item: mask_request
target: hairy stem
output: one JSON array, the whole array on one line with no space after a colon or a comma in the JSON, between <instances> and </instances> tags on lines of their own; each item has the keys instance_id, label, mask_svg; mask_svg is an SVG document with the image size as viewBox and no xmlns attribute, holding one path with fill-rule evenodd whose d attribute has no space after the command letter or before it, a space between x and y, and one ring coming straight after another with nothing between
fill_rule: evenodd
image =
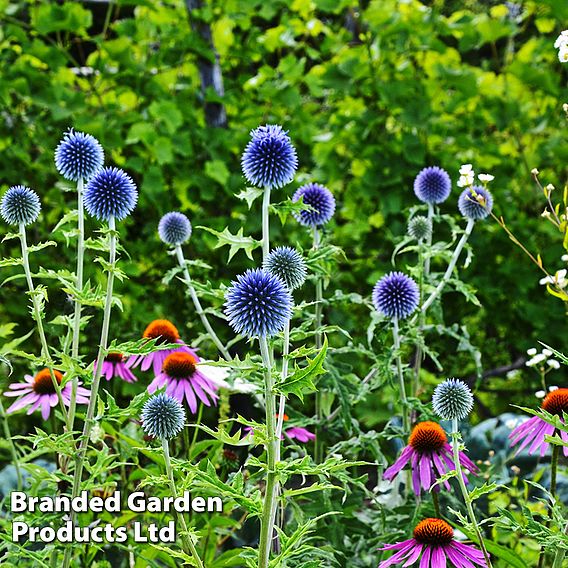
<instances>
[{"instance_id":1,"label":"hairy stem","mask_svg":"<svg viewBox=\"0 0 568 568\"><path fill-rule=\"evenodd\" d=\"M258 568L267 568L269 564L269 559L274 526L274 514L276 507L276 499L277 481L276 477L277 449L280 441L276 439L275 406L274 385L272 374L272 367L269 349L266 337L260 337L259 342L264 367L265 381L265 400L267 435L267 444L266 448L267 458L267 475L263 508L261 522L258 562Z\"/></svg>"},{"instance_id":2,"label":"hairy stem","mask_svg":"<svg viewBox=\"0 0 568 568\"><path fill-rule=\"evenodd\" d=\"M269 226L269 218L270 196L271 189L267 186L264 190L262 206L262 244L263 260L264 262L269 254L270 243Z\"/></svg>"},{"instance_id":3,"label":"hairy stem","mask_svg":"<svg viewBox=\"0 0 568 568\"><path fill-rule=\"evenodd\" d=\"M428 212L427 217L430 222L431 227L433 228L434 207L432 203L428 203ZM429 275L430 269L430 258L429 256L425 259L424 266L424 274L426 278ZM433 229L428 236L426 244L427 244L427 251L430 251L432 242L433 234Z\"/></svg>"},{"instance_id":4,"label":"hairy stem","mask_svg":"<svg viewBox=\"0 0 568 568\"><path fill-rule=\"evenodd\" d=\"M14 442L11 434L7 417L1 399L0 402L0 417L3 423L4 436L9 445L13 463L16 471L17 479L17 489L19 492L22 488L22 475L18 456Z\"/></svg>"},{"instance_id":5,"label":"hairy stem","mask_svg":"<svg viewBox=\"0 0 568 568\"><path fill-rule=\"evenodd\" d=\"M315 275L315 343L316 349L320 350L322 346L322 334L321 330L322 324L322 318L323 284L322 279L319 275ZM315 447L314 450L316 463L322 462L323 457L323 444L321 438L321 425L323 421L323 417L322 398L323 394L321 389L317 389L315 396L315 407L317 419ZM321 242L321 235L316 226L313 230L313 250L319 249Z\"/></svg>"},{"instance_id":6,"label":"hairy stem","mask_svg":"<svg viewBox=\"0 0 568 568\"><path fill-rule=\"evenodd\" d=\"M397 375L399 383L400 394L402 407L402 419L403 429L406 434L409 430L408 402L406 394L406 391L400 351L400 339L398 318L394 317L393 320L393 338L397 371Z\"/></svg>"},{"instance_id":7,"label":"hairy stem","mask_svg":"<svg viewBox=\"0 0 568 568\"><path fill-rule=\"evenodd\" d=\"M224 359L228 361L231 360L230 354L213 329L203 309L192 283L188 268L185 260L181 246L177 245L175 250L179 265L183 268L184 279L190 296L192 300L197 313L200 318L203 325L213 342Z\"/></svg>"},{"instance_id":8,"label":"hairy stem","mask_svg":"<svg viewBox=\"0 0 568 568\"><path fill-rule=\"evenodd\" d=\"M423 354L422 345L419 343L416 347L414 369L413 396L417 397L419 395L420 387L420 373L422 364ZM419 298L420 304L422 304L424 295L424 284L427 277L426 268L426 264L423 258L423 244L422 239L418 242L419 248L419 256L418 263L420 267L419 290L420 297ZM418 326L419 338L425 325L425 316L424 312L420 312Z\"/></svg>"}]
</instances>

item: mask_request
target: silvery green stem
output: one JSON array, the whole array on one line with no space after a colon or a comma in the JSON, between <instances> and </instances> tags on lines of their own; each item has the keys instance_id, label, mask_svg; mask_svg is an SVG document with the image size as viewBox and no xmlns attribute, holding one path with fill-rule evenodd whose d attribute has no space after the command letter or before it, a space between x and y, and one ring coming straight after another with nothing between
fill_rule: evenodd
<instances>
[{"instance_id":1,"label":"silvery green stem","mask_svg":"<svg viewBox=\"0 0 568 568\"><path fill-rule=\"evenodd\" d=\"M447 282L451 276L460 255L472 231L475 224L475 220L468 219L467 225L463 234L456 248L445 273L435 290L431 294L430 296L422 306L420 311L425 312L439 295L442 291Z\"/></svg>"},{"instance_id":2,"label":"silvery green stem","mask_svg":"<svg viewBox=\"0 0 568 568\"><path fill-rule=\"evenodd\" d=\"M283 345L282 362L281 379L284 383L288 375L289 360L288 359L290 343L289 336L290 338L290 319L286 323L283 334ZM277 460L278 462L280 459L280 454L281 446L280 442L282 434L285 409L286 398L284 395L280 395L276 435L278 443Z\"/></svg>"},{"instance_id":3,"label":"silvery green stem","mask_svg":"<svg viewBox=\"0 0 568 568\"><path fill-rule=\"evenodd\" d=\"M279 442L276 437L274 384L272 374L272 367L269 349L266 337L262 336L259 340L264 369L265 381L265 401L267 436L267 444L266 448L267 458L267 473L264 502L261 520L260 537L258 559L258 568L268 568L274 526L273 515L275 511L276 492L277 486L276 469L277 446Z\"/></svg>"},{"instance_id":4,"label":"silvery green stem","mask_svg":"<svg viewBox=\"0 0 568 568\"><path fill-rule=\"evenodd\" d=\"M203 564L192 540L188 532L188 530L183 513L176 513L177 517L182 529L181 537L183 550L188 556L192 556L196 564L199 568L203 568ZM171 462L169 450L169 444L167 439L163 438L162 441L162 445L167 475L169 480L171 496L176 497L177 493Z\"/></svg>"},{"instance_id":5,"label":"silvery green stem","mask_svg":"<svg viewBox=\"0 0 568 568\"><path fill-rule=\"evenodd\" d=\"M315 343L316 349L320 350L322 346L322 335L321 331L322 323L323 283L320 276L316 274L315 279ZM320 437L320 425L323 420L322 393L321 389L317 389L315 397L315 407L317 418L315 449L315 458L316 462L320 462L322 458L323 448ZM318 250L321 243L321 235L317 227L313 228L313 249Z\"/></svg>"},{"instance_id":6,"label":"silvery green stem","mask_svg":"<svg viewBox=\"0 0 568 568\"><path fill-rule=\"evenodd\" d=\"M453 441L452 445L454 466L457 474L457 478L470 520L476 533L479 545L484 556L485 561L488 568L493 568L479 527L475 515L468 491L463 478L463 473L461 463L459 457L459 435L458 420L453 418L452 423L452 435Z\"/></svg>"},{"instance_id":7,"label":"silvery green stem","mask_svg":"<svg viewBox=\"0 0 568 568\"><path fill-rule=\"evenodd\" d=\"M564 559L567 551L565 548L558 548L554 559L553 568L562 568ZM568 535L568 522L565 526L564 530L564 534Z\"/></svg>"},{"instance_id":8,"label":"silvery green stem","mask_svg":"<svg viewBox=\"0 0 568 568\"><path fill-rule=\"evenodd\" d=\"M72 491L72 497L77 497L80 492L81 479L88 445L94 423L94 415L97 404L98 394L104 359L107 353L108 340L113 294L114 275L116 263L116 252L117 244L115 220L113 216L109 220L109 271L107 279L107 285L103 316L103 321L94 377L91 387L91 392L80 443L76 455ZM66 547L63 568L69 568L71 557L71 547ZM76 513L71 512L71 521L73 526L76 519Z\"/></svg>"},{"instance_id":9,"label":"silvery green stem","mask_svg":"<svg viewBox=\"0 0 568 568\"><path fill-rule=\"evenodd\" d=\"M434 207L432 203L428 203L428 212L427 217L430 222L432 229L429 234L427 240L427 250L429 251L431 247L433 234L433 225ZM424 266L424 275L426 279L429 275L430 267L430 258L429 256L425 259Z\"/></svg>"},{"instance_id":10,"label":"silvery green stem","mask_svg":"<svg viewBox=\"0 0 568 568\"><path fill-rule=\"evenodd\" d=\"M12 436L10 431L8 422L7 418L1 399L0 400L0 416L2 420L4 433L5 438L9 445L13 463L16 471L17 479L17 489L19 492L22 488L22 476L20 467L19 460Z\"/></svg>"},{"instance_id":11,"label":"silvery green stem","mask_svg":"<svg viewBox=\"0 0 568 568\"><path fill-rule=\"evenodd\" d=\"M262 208L262 240L263 262L265 261L269 254L269 249L270 245L269 241L270 237L269 232L269 218L270 196L271 189L267 186L264 190Z\"/></svg>"},{"instance_id":12,"label":"silvery green stem","mask_svg":"<svg viewBox=\"0 0 568 568\"><path fill-rule=\"evenodd\" d=\"M218 337L211 325L205 313L195 290L192 284L191 279L181 246L177 245L175 250L179 265L183 268L184 279L189 293L195 307L196 311L199 316L204 327L220 353L227 361L231 360L230 354Z\"/></svg>"},{"instance_id":13,"label":"silvery green stem","mask_svg":"<svg viewBox=\"0 0 568 568\"><path fill-rule=\"evenodd\" d=\"M399 387L402 406L402 415L403 429L406 434L409 430L408 406L408 402L406 394L400 349L400 339L398 318L394 317L393 320L393 338L397 371L397 375L399 382Z\"/></svg>"},{"instance_id":14,"label":"silvery green stem","mask_svg":"<svg viewBox=\"0 0 568 568\"><path fill-rule=\"evenodd\" d=\"M83 288L83 273L85 242L84 219L83 191L84 183L82 177L77 182L78 208L78 231L77 254L76 283L76 287L80 294ZM74 361L78 361L81 319L82 304L81 300L78 296L75 300L75 306L73 324L72 346L71 355ZM71 428L73 428L76 406L76 400L78 384L78 377L75 373L72 382L72 388L70 400L69 415L69 421Z\"/></svg>"},{"instance_id":15,"label":"silvery green stem","mask_svg":"<svg viewBox=\"0 0 568 568\"><path fill-rule=\"evenodd\" d=\"M70 431L69 417L61 393L61 388L54 374L54 366L49 349L43 325L41 313L41 309L37 293L34 286L29 261L29 253L27 244L25 224L20 224L19 229L23 266L28 287L32 299L33 313L33 317L36 322L36 324L42 347L42 354L49 372L68 431Z\"/></svg>"}]
</instances>

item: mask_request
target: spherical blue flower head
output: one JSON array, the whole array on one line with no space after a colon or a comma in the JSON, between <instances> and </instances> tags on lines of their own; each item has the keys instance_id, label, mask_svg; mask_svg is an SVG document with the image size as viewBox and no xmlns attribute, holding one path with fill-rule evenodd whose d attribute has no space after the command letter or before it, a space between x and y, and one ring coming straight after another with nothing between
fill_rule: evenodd
<instances>
[{"instance_id":1,"label":"spherical blue flower head","mask_svg":"<svg viewBox=\"0 0 568 568\"><path fill-rule=\"evenodd\" d=\"M307 270L305 261L301 254L296 249L289 247L279 247L270 252L263 264L264 270L281 279L291 291L300 287L304 284L307 274Z\"/></svg>"},{"instance_id":2,"label":"spherical blue flower head","mask_svg":"<svg viewBox=\"0 0 568 568\"><path fill-rule=\"evenodd\" d=\"M493 198L490 192L481 186L475 186L472 188L466 188L461 194L458 201L458 208L462 215L468 219L471 219L475 221L485 219L491 212L493 205Z\"/></svg>"},{"instance_id":3,"label":"spherical blue flower head","mask_svg":"<svg viewBox=\"0 0 568 568\"><path fill-rule=\"evenodd\" d=\"M301 224L308 227L316 227L326 224L333 216L336 206L335 198L329 189L322 185L315 183L309 183L300 187L295 193L292 199L293 202L297 202L303 196L303 203L309 205L312 209L301 210L299 213L294 213L296 220Z\"/></svg>"},{"instance_id":4,"label":"spherical blue flower head","mask_svg":"<svg viewBox=\"0 0 568 568\"><path fill-rule=\"evenodd\" d=\"M474 399L471 391L465 383L456 379L452 378L446 380L437 386L433 395L432 401L434 412L441 418L445 420L462 419L468 416L473 408Z\"/></svg>"},{"instance_id":5,"label":"spherical blue flower head","mask_svg":"<svg viewBox=\"0 0 568 568\"><path fill-rule=\"evenodd\" d=\"M287 133L278 125L264 125L251 131L251 139L244 151L241 159L242 169L245 177L248 182L257 187L270 188L279 188L291 182L298 166L298 161L296 151Z\"/></svg>"},{"instance_id":6,"label":"spherical blue flower head","mask_svg":"<svg viewBox=\"0 0 568 568\"><path fill-rule=\"evenodd\" d=\"M419 172L414 181L414 191L419 200L426 203L435 204L441 203L447 199L451 191L451 181L450 177L446 171L436 166L425 168Z\"/></svg>"},{"instance_id":7,"label":"spherical blue flower head","mask_svg":"<svg viewBox=\"0 0 568 568\"><path fill-rule=\"evenodd\" d=\"M419 289L416 283L413 279L401 272L391 272L379 280L374 287L372 298L375 307L380 314L392 318L405 319L417 308L419 301Z\"/></svg>"},{"instance_id":8,"label":"spherical blue flower head","mask_svg":"<svg viewBox=\"0 0 568 568\"><path fill-rule=\"evenodd\" d=\"M158 233L162 241L167 244L174 246L179 245L187 241L190 237L192 233L192 226L187 216L179 212L169 212L160 219L158 226Z\"/></svg>"},{"instance_id":9,"label":"spherical blue flower head","mask_svg":"<svg viewBox=\"0 0 568 568\"><path fill-rule=\"evenodd\" d=\"M131 177L122 170L117 168L106 167L96 172L86 186L84 197L85 208L90 215L102 221L109 221L111 217L121 221L132 212L136 205L138 194L137 188Z\"/></svg>"},{"instance_id":10,"label":"spherical blue flower head","mask_svg":"<svg viewBox=\"0 0 568 568\"><path fill-rule=\"evenodd\" d=\"M4 195L0 203L0 213L5 222L11 225L19 225L21 224L28 225L34 222L38 217L41 209L41 205L39 197L36 192L29 188L19 184L8 189Z\"/></svg>"},{"instance_id":11,"label":"spherical blue flower head","mask_svg":"<svg viewBox=\"0 0 568 568\"><path fill-rule=\"evenodd\" d=\"M144 404L141 416L142 423L142 427L147 434L153 437L163 439L170 439L178 435L184 426L185 420L185 412L181 404L178 400L171 396L162 393L152 397Z\"/></svg>"},{"instance_id":12,"label":"spherical blue flower head","mask_svg":"<svg viewBox=\"0 0 568 568\"><path fill-rule=\"evenodd\" d=\"M282 280L266 271L261 269L248 270L238 278L226 292L225 313L231 326L237 333L241 333L250 338L272 336L283 330L292 313L292 299L290 291Z\"/></svg>"},{"instance_id":13,"label":"spherical blue flower head","mask_svg":"<svg viewBox=\"0 0 568 568\"><path fill-rule=\"evenodd\" d=\"M102 168L104 161L104 152L102 147L98 140L91 135L69 129L64 135L56 149L55 154L55 165L60 174L65 178L72 181L77 181L81 179L87 180L97 171Z\"/></svg>"}]
</instances>

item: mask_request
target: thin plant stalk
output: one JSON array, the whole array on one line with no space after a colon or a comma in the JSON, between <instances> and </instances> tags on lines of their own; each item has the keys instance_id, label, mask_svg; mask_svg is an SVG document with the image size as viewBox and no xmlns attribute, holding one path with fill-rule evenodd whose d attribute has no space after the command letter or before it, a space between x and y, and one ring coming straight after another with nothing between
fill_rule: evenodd
<instances>
[{"instance_id":1,"label":"thin plant stalk","mask_svg":"<svg viewBox=\"0 0 568 568\"><path fill-rule=\"evenodd\" d=\"M3 423L4 436L9 445L13 463L16 471L17 481L17 490L20 491L23 485L22 475L17 452L10 430L9 425L5 411L4 407L0 399L0 417Z\"/></svg>"},{"instance_id":2,"label":"thin plant stalk","mask_svg":"<svg viewBox=\"0 0 568 568\"><path fill-rule=\"evenodd\" d=\"M190 296L195 307L197 313L200 318L203 325L213 342L224 359L228 361L231 360L230 354L213 329L203 309L194 287L193 286L189 272L181 246L177 245L175 249L176 254L179 265L183 270L184 279Z\"/></svg>"},{"instance_id":3,"label":"thin plant stalk","mask_svg":"<svg viewBox=\"0 0 568 568\"><path fill-rule=\"evenodd\" d=\"M566 554L567 550L566 548L558 548L556 552L552 568L562 568L564 559ZM564 534L568 536L568 522L567 522L564 529Z\"/></svg>"},{"instance_id":4,"label":"thin plant stalk","mask_svg":"<svg viewBox=\"0 0 568 568\"><path fill-rule=\"evenodd\" d=\"M322 320L323 284L322 279L319 275L315 275L315 343L316 349L320 350L322 346L322 334L321 330L322 324ZM317 419L315 447L314 449L315 455L315 459L318 463L322 460L323 448L321 440L321 424L323 420L323 409L322 392L319 388L315 395L315 407ZM313 228L313 249L317 251L321 243L321 236L317 227Z\"/></svg>"},{"instance_id":5,"label":"thin plant stalk","mask_svg":"<svg viewBox=\"0 0 568 568\"><path fill-rule=\"evenodd\" d=\"M439 501L439 496L438 492L433 489L431 490L432 496L432 502L434 507L436 518L441 518L440 506Z\"/></svg>"},{"instance_id":6,"label":"thin plant stalk","mask_svg":"<svg viewBox=\"0 0 568 568\"><path fill-rule=\"evenodd\" d=\"M197 417L195 422L195 426L191 442L188 449L188 459L192 460L192 452L197 440L198 433L199 429L197 425L201 424L204 406L202 402L200 402L199 405Z\"/></svg>"},{"instance_id":7,"label":"thin plant stalk","mask_svg":"<svg viewBox=\"0 0 568 568\"><path fill-rule=\"evenodd\" d=\"M282 367L281 372L281 380L285 381L288 375L289 362L288 358L290 346L290 321L288 320L285 325L283 335ZM285 395L281 394L279 400L279 404L276 434L278 444L277 449L277 461L281 460L280 459L281 446L280 442L282 434L285 410L286 399Z\"/></svg>"},{"instance_id":8,"label":"thin plant stalk","mask_svg":"<svg viewBox=\"0 0 568 568\"><path fill-rule=\"evenodd\" d=\"M262 206L262 241L263 263L269 255L270 240L269 229L269 218L270 196L271 189L267 186L264 190Z\"/></svg>"},{"instance_id":9,"label":"thin plant stalk","mask_svg":"<svg viewBox=\"0 0 568 568\"><path fill-rule=\"evenodd\" d=\"M277 446L281 443L276 439L275 400L271 358L266 337L260 337L259 341L265 376L265 400L267 435L267 473L264 502L261 520L261 527L258 557L258 568L268 568L274 528L274 514L276 507L277 480L276 475Z\"/></svg>"},{"instance_id":10,"label":"thin plant stalk","mask_svg":"<svg viewBox=\"0 0 568 568\"><path fill-rule=\"evenodd\" d=\"M433 227L434 207L433 203L428 203L428 210L427 217L430 223L430 226ZM427 279L430 271L430 255L425 259L424 266L424 274ZM430 251L431 249L433 234L433 229L428 236L426 244L427 246L427 250Z\"/></svg>"},{"instance_id":11,"label":"thin plant stalk","mask_svg":"<svg viewBox=\"0 0 568 568\"><path fill-rule=\"evenodd\" d=\"M560 446L554 444L552 447L551 463L550 474L551 478L550 485L550 493L553 500L556 500L557 486L557 481L558 465L560 450ZM545 548L542 546L539 557L538 568L542 568L544 565L546 555ZM551 503L550 512L550 516L545 525L549 527L551 522L552 512L552 505ZM558 435L558 430L554 430L553 436Z\"/></svg>"},{"instance_id":12,"label":"thin plant stalk","mask_svg":"<svg viewBox=\"0 0 568 568\"><path fill-rule=\"evenodd\" d=\"M404 379L400 349L401 345L400 342L399 325L398 318L394 317L393 320L393 339L396 363L398 382L399 380L399 386L402 408L402 419L403 429L405 433L408 433L409 429L408 403Z\"/></svg>"},{"instance_id":13,"label":"thin plant stalk","mask_svg":"<svg viewBox=\"0 0 568 568\"><path fill-rule=\"evenodd\" d=\"M85 241L84 216L83 194L84 182L81 177L77 182L78 210L78 227L76 282L76 288L79 293L83 290L83 276ZM80 297L75 298L71 355L74 361L78 361L79 349L81 320L82 304ZM78 385L78 377L75 373L72 379L72 387L70 399L69 414L69 423L71 428L73 428L76 406L76 401Z\"/></svg>"},{"instance_id":14,"label":"thin plant stalk","mask_svg":"<svg viewBox=\"0 0 568 568\"><path fill-rule=\"evenodd\" d=\"M29 262L29 252L27 244L25 224L20 224L19 229L23 266L28 287L29 293L32 299L33 313L41 343L43 357L46 363L53 384L67 429L70 431L69 417L61 393L61 388L55 376L53 360L52 360L44 329L41 312L41 308L37 292L34 285Z\"/></svg>"},{"instance_id":15,"label":"thin plant stalk","mask_svg":"<svg viewBox=\"0 0 568 568\"><path fill-rule=\"evenodd\" d=\"M416 347L414 370L413 395L418 396L420 388L420 374L423 356L422 345L419 343ZM426 267L426 263L423 259L423 242L421 238L418 243L419 249L419 257L418 261L420 266L419 291L420 296L419 299L421 305L423 301L425 280L427 279ZM421 311L419 314L419 318L418 329L421 333L425 324L425 314ZM430 236L430 242L431 240L431 234Z\"/></svg>"},{"instance_id":16,"label":"thin plant stalk","mask_svg":"<svg viewBox=\"0 0 568 568\"><path fill-rule=\"evenodd\" d=\"M421 312L426 312L427 310L439 295L450 278L452 274L461 253L473 229L475 221L469 218L464 232L455 250L447 269L438 285L421 307Z\"/></svg>"},{"instance_id":17,"label":"thin plant stalk","mask_svg":"<svg viewBox=\"0 0 568 568\"><path fill-rule=\"evenodd\" d=\"M196 564L199 568L203 568L204 566L201 560L193 542L188 532L188 528L184 518L183 513L176 513L177 518L182 530L181 533L182 547L184 551L188 556L192 556ZM169 482L171 495L176 498L177 492L174 478L169 449L169 443L167 439L163 437L162 442L162 446L164 454L164 461Z\"/></svg>"},{"instance_id":18,"label":"thin plant stalk","mask_svg":"<svg viewBox=\"0 0 568 568\"><path fill-rule=\"evenodd\" d=\"M485 545L484 540L477 522L469 494L463 478L463 473L461 463L459 457L459 435L458 420L453 418L452 423L452 433L453 441L452 445L454 465L458 482L470 520L475 530L479 545L484 556L484 558L488 568L493 568Z\"/></svg>"},{"instance_id":19,"label":"thin plant stalk","mask_svg":"<svg viewBox=\"0 0 568 568\"><path fill-rule=\"evenodd\" d=\"M101 334L96 364L96 368L91 388L91 392L83 429L78 450L76 454L72 491L72 498L79 496L83 469L88 444L95 421L94 416L98 398L98 394L104 359L107 353L108 340L112 305L117 243L115 220L112 216L109 220L109 268ZM63 568L69 568L71 557L71 547L66 547L63 564ZM76 513L71 512L71 521L74 525L76 518Z\"/></svg>"}]
</instances>

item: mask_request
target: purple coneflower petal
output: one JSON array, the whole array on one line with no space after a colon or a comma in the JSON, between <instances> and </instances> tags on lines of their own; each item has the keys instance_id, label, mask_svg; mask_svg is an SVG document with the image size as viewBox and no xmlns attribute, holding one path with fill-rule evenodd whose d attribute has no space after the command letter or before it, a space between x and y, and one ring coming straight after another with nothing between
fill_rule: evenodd
<instances>
[{"instance_id":1,"label":"purple coneflower petal","mask_svg":"<svg viewBox=\"0 0 568 568\"><path fill-rule=\"evenodd\" d=\"M416 543L412 550L410 555L407 560L403 566L403 568L405 568L414 564L419 557L423 549L423 544L416 542Z\"/></svg>"},{"instance_id":2,"label":"purple coneflower petal","mask_svg":"<svg viewBox=\"0 0 568 568\"><path fill-rule=\"evenodd\" d=\"M425 546L424 549L420 564L420 568L430 568L430 564L431 550L430 546Z\"/></svg>"},{"instance_id":3,"label":"purple coneflower petal","mask_svg":"<svg viewBox=\"0 0 568 568\"><path fill-rule=\"evenodd\" d=\"M7 410L7 413L11 413L21 409L31 403L35 402L40 396L36 392L32 391L13 403Z\"/></svg>"},{"instance_id":4,"label":"purple coneflower petal","mask_svg":"<svg viewBox=\"0 0 568 568\"><path fill-rule=\"evenodd\" d=\"M403 449L400 456L393 464L393 465L386 469L383 475L384 479L390 481L407 465L411 458L414 451L412 447L409 445Z\"/></svg>"},{"instance_id":5,"label":"purple coneflower petal","mask_svg":"<svg viewBox=\"0 0 568 568\"><path fill-rule=\"evenodd\" d=\"M431 484L431 468L432 468L429 454L422 454L419 459L419 465L421 481L421 486L425 491L429 491Z\"/></svg>"},{"instance_id":6,"label":"purple coneflower petal","mask_svg":"<svg viewBox=\"0 0 568 568\"><path fill-rule=\"evenodd\" d=\"M51 409L49 399L48 397L42 397L41 402L41 413L44 420L48 420L48 419L50 415L50 411Z\"/></svg>"},{"instance_id":7,"label":"purple coneflower petal","mask_svg":"<svg viewBox=\"0 0 568 568\"><path fill-rule=\"evenodd\" d=\"M188 380L185 383L185 393L187 402L190 409L192 413L197 413L197 402L195 394L191 384Z\"/></svg>"}]
</instances>

